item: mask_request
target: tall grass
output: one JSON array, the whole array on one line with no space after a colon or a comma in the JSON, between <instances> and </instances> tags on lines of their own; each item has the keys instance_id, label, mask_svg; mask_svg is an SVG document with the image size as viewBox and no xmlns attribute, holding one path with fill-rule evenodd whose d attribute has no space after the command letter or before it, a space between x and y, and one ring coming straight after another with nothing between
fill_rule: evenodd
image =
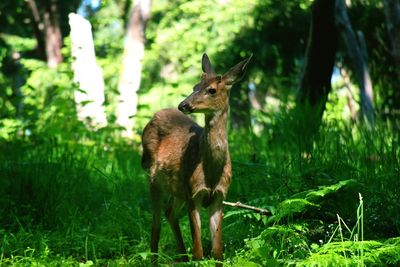
<instances>
[{"instance_id":1,"label":"tall grass","mask_svg":"<svg viewBox=\"0 0 400 267\"><path fill-rule=\"evenodd\" d=\"M0 217L2 228L2 241L1 254L4 259L16 255L23 255L29 247L32 255L41 254L46 247L51 253L74 257L81 260L120 257L131 254L133 248L145 251L147 246L149 206L147 195L147 181L139 166L139 152L131 151L127 156L122 149L110 152L89 146L48 143L34 144L9 143L2 147L0 166L1 184L0 189L2 198L0 198L2 210Z\"/></svg>"},{"instance_id":2,"label":"tall grass","mask_svg":"<svg viewBox=\"0 0 400 267\"><path fill-rule=\"evenodd\" d=\"M229 136L233 167L233 182L227 199L231 201L239 201L269 209L273 214L268 217L229 207L225 208L224 234L226 264L236 266L251 264L255 266L283 265L316 266L350 266L375 264L379 266L400 264L399 240L400 224L400 160L400 135L391 129L391 125L379 122L374 131L330 121L324 124L314 142L310 154L304 154L296 140L284 134L290 126L283 123L270 124L259 136L233 131ZM82 138L77 141L46 139L5 142L0 144L0 264L26 266L37 265L74 266L78 265L145 266L149 263L149 228L151 217L147 179L140 166L140 150L138 146L119 139L111 139L106 135ZM164 263L170 264L174 261L175 243L171 231L164 219L160 252ZM190 229L186 216L181 220L185 242L190 253ZM210 251L207 226L204 222L204 243L206 252ZM356 225L352 235L346 235L345 226ZM204 266L212 265L212 261L203 261ZM359 202L358 193L363 196L363 203Z\"/></svg>"}]
</instances>

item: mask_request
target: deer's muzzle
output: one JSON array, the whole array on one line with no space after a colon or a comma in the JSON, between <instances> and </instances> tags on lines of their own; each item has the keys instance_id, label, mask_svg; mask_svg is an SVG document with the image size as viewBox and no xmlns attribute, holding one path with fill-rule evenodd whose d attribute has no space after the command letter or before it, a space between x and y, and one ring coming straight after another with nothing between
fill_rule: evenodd
<instances>
[{"instance_id":1,"label":"deer's muzzle","mask_svg":"<svg viewBox=\"0 0 400 267\"><path fill-rule=\"evenodd\" d=\"M178 109L185 114L189 114L193 112L193 109L190 104L185 101L183 101L179 104Z\"/></svg>"}]
</instances>

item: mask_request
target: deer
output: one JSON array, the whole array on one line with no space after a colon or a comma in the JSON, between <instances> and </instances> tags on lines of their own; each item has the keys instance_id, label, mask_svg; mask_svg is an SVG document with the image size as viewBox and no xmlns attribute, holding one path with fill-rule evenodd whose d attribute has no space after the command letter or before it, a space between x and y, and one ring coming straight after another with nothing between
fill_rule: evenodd
<instances>
[{"instance_id":1,"label":"deer","mask_svg":"<svg viewBox=\"0 0 400 267\"><path fill-rule=\"evenodd\" d=\"M231 180L231 163L227 135L227 122L230 92L232 85L239 81L246 69L251 57L240 62L223 75L217 75L214 71L208 55L204 53L202 57L202 73L200 82L195 85L191 94L179 104L178 108L163 109L155 113L144 129L142 135L142 166L147 172L149 176L150 192L152 207L152 220L150 250L154 256L153 262L156 266L161 227L161 213L163 206L163 195L170 196L165 211L165 215L175 237L177 245L177 251L181 256L181 260L188 261L185 247L179 223L179 212L183 206L187 204L193 247L193 260L201 260L203 256L203 250L201 238L201 228L200 211L202 207L207 208L209 213L209 226L211 237L212 257L217 261L216 266L222 266L223 256L222 231L223 209L223 202L226 197ZM204 128L200 126L187 115L192 113L203 113L205 118Z\"/></svg>"}]
</instances>

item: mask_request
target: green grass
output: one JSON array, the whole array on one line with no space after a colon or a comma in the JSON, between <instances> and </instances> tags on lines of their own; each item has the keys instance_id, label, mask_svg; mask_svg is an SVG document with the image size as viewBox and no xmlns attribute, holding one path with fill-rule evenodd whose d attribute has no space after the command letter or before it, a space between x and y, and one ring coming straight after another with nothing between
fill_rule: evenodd
<instances>
[{"instance_id":1,"label":"green grass","mask_svg":"<svg viewBox=\"0 0 400 267\"><path fill-rule=\"evenodd\" d=\"M228 195L228 201L238 201L272 210L272 215L268 217L229 207L225 209L224 231L226 266L363 266L395 266L400 264L400 187L399 174L400 136L387 125L380 123L375 132L331 122L322 127L310 154L303 154L296 141L282 134L271 135L266 131L259 136L250 136L245 133L231 132L230 143L233 165L233 182ZM140 167L140 150L137 145L121 140L111 140L104 136L83 138L78 141L46 139L0 142L0 266L148 266L150 254L148 246L151 217L147 178ZM174 261L175 243L170 229L164 219L160 249L162 262L168 265ZM182 211L182 230L190 254L190 228L184 211ZM210 251L206 213L203 213L204 245L206 254ZM272 125L273 131L279 127L283 133L285 125ZM200 266L214 265L211 260L205 260ZM359 192L363 197L363 203L359 201Z\"/></svg>"}]
</instances>

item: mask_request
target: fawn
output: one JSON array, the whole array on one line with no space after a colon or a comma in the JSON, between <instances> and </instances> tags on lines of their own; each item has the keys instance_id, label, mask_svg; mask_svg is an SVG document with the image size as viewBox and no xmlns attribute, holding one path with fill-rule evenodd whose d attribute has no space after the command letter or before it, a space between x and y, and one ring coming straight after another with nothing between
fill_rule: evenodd
<instances>
[{"instance_id":1,"label":"fawn","mask_svg":"<svg viewBox=\"0 0 400 267\"><path fill-rule=\"evenodd\" d=\"M223 209L223 201L227 194L228 188L231 182L231 164L227 136L227 121L229 102L229 94L232 86L243 74L251 57L247 58L233 67L224 75L216 75L207 54L203 54L202 61L202 68L203 72L200 82L194 86L193 92L183 101L179 104L178 109L164 109L157 112L146 126L143 132L142 139L143 150L142 163L143 168L148 171L150 178L150 189L153 213L151 236L151 253L157 253L161 227L161 214L163 193L168 194L170 198L165 214L176 239L178 254L186 254L185 248L179 224L178 213L183 204L187 202L193 245L193 260L200 260L203 256L201 234L200 207L207 207L209 211L209 224L211 235L213 257L219 261L223 261L222 229ZM185 114L203 113L205 117L205 128L201 127ZM188 260L187 256L183 256L183 260ZM222 262L216 265L221 266ZM154 259L154 264L158 260Z\"/></svg>"}]
</instances>

